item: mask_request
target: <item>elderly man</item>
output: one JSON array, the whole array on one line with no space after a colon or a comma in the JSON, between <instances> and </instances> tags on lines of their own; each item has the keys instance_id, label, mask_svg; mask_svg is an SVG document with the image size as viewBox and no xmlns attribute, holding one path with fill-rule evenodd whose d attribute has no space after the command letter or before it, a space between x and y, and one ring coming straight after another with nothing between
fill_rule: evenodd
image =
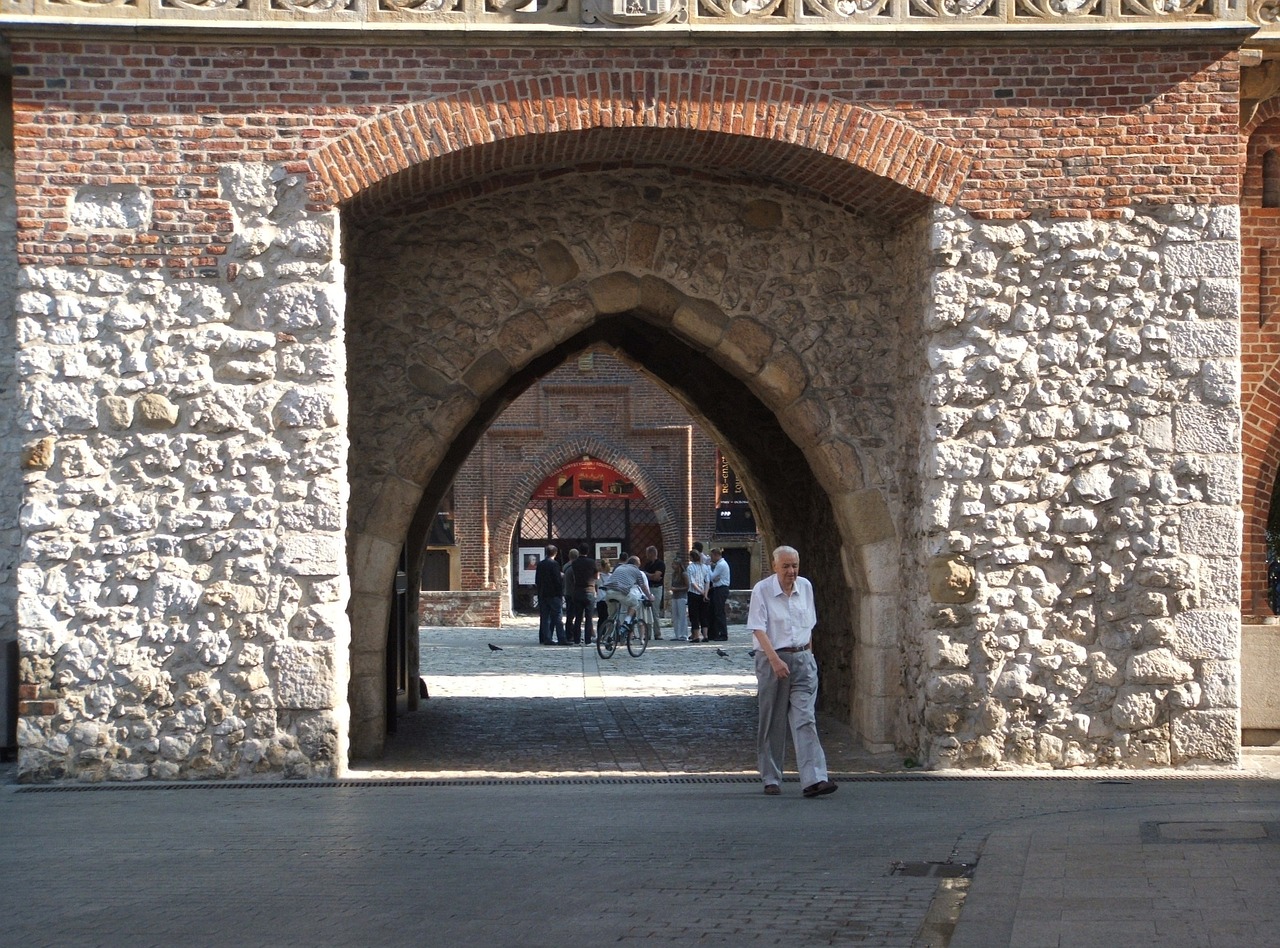
<instances>
[{"instance_id":1,"label":"elderly man","mask_svg":"<svg viewBox=\"0 0 1280 948\"><path fill-rule=\"evenodd\" d=\"M818 673L811 647L811 635L817 619L810 581L799 576L799 554L793 547L781 546L773 551L774 574L754 585L749 603L748 626L755 636L759 718L757 745L758 763L766 795L780 795L787 729L789 725L805 798L812 798L836 792L837 785L829 780L825 755L818 737L815 714Z\"/></svg>"}]
</instances>

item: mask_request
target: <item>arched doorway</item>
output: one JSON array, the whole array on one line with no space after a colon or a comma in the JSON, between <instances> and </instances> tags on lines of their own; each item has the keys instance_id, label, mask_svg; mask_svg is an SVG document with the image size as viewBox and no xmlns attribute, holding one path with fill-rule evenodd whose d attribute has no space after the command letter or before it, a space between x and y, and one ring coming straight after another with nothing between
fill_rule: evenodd
<instances>
[{"instance_id":1,"label":"arched doorway","mask_svg":"<svg viewBox=\"0 0 1280 948\"><path fill-rule=\"evenodd\" d=\"M607 345L650 373L714 436L755 502L765 543L788 542L802 548L830 634L823 654L827 704L876 744L892 742L896 680L899 555L893 524L901 465L912 463L902 412L912 410L909 382L899 377L901 322L919 309L920 224L908 221L893 229L799 194L755 184L711 182L668 169L621 170L557 178L398 218L353 219L347 231L351 385L354 654L385 615L385 587L376 580L390 555L427 525L463 460L499 411L535 379L588 346ZM353 749L357 755L377 753L383 723L367 715L359 661L353 663ZM878 631L862 634L869 617Z\"/></svg>"}]
</instances>

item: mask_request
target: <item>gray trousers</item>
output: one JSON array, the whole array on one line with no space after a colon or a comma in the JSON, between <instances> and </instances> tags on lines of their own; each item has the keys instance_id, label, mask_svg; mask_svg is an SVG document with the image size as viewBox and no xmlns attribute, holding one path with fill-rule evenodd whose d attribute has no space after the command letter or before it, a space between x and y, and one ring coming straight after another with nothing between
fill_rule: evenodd
<instances>
[{"instance_id":1,"label":"gray trousers","mask_svg":"<svg viewBox=\"0 0 1280 948\"><path fill-rule=\"evenodd\" d=\"M828 778L826 759L818 737L815 714L818 678L816 661L811 651L778 654L791 673L785 678L776 677L763 649L757 649L756 660L759 718L757 745L759 770L764 784L781 785L788 729L793 741L802 788Z\"/></svg>"}]
</instances>

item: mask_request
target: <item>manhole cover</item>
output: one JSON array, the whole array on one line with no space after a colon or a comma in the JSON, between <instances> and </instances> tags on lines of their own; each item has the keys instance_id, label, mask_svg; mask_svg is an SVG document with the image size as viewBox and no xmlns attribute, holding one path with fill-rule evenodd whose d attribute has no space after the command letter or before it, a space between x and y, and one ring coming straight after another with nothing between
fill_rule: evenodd
<instances>
[{"instance_id":1,"label":"manhole cover","mask_svg":"<svg viewBox=\"0 0 1280 948\"><path fill-rule=\"evenodd\" d=\"M1205 822L1186 821L1182 822L1147 822L1142 825L1142 837L1144 842L1194 842L1217 843L1280 840L1276 824L1243 821Z\"/></svg>"}]
</instances>

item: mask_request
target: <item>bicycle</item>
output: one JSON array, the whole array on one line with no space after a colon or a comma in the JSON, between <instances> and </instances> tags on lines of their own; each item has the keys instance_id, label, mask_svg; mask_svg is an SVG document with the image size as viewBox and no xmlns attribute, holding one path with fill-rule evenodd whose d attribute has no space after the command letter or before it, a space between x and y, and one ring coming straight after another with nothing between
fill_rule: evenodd
<instances>
[{"instance_id":1,"label":"bicycle","mask_svg":"<svg viewBox=\"0 0 1280 948\"><path fill-rule=\"evenodd\" d=\"M619 610L609 615L597 629L596 644L597 654L604 659L611 659L621 641L625 641L628 653L635 658L641 656L647 648L650 632L648 623L637 615L635 608L631 607L625 617L619 619Z\"/></svg>"}]
</instances>

